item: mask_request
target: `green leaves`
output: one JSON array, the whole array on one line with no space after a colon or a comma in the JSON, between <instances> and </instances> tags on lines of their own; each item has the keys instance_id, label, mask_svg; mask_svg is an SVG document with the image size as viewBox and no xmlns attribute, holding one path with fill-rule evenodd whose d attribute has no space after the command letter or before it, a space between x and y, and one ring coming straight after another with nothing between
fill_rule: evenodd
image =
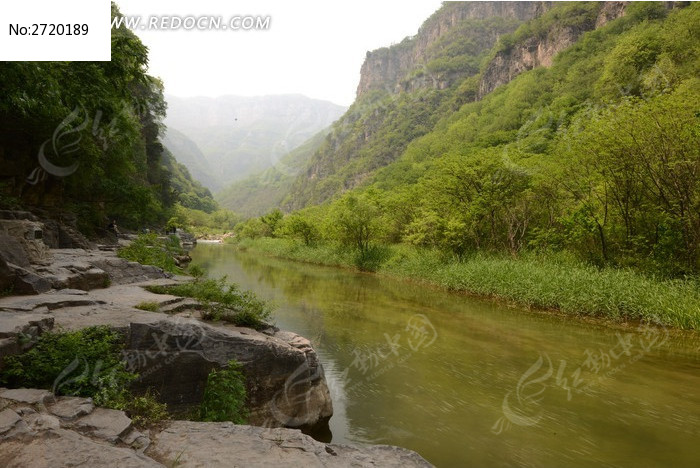
<instances>
[{"instance_id":1,"label":"green leaves","mask_svg":"<svg viewBox=\"0 0 700 468\"><path fill-rule=\"evenodd\" d=\"M230 360L226 368L212 370L208 377L203 399L200 408L200 417L202 421L213 421L217 422L230 421L239 424L245 424L248 413L246 407L246 400L247 396L245 384L245 378L242 371L242 367L236 360Z\"/></svg>"},{"instance_id":2,"label":"green leaves","mask_svg":"<svg viewBox=\"0 0 700 468\"><path fill-rule=\"evenodd\" d=\"M41 335L35 346L24 354L7 357L5 361L5 368L0 376L1 383L12 387L47 388L60 395L70 395L92 397L97 405L106 405L121 398L128 384L137 376L126 371L125 364L121 361L122 338L118 333L107 327L92 327L74 332L57 333L49 332Z\"/></svg>"},{"instance_id":3,"label":"green leaves","mask_svg":"<svg viewBox=\"0 0 700 468\"><path fill-rule=\"evenodd\" d=\"M190 297L198 300L204 304L203 318L207 320L220 320L233 323L237 325L259 329L268 327L266 320L270 319L273 310L268 303L259 299L251 291L241 291L236 284L228 284L225 276L217 280L197 277L195 281L169 286L153 286L146 288L150 291L159 294L169 294L182 297Z\"/></svg>"}]
</instances>

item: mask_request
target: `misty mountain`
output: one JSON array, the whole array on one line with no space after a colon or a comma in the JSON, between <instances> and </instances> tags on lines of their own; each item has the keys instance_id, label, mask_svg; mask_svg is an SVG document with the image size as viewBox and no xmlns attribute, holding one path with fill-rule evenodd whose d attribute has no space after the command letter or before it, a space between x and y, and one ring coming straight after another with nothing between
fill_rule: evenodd
<instances>
[{"instance_id":1,"label":"misty mountain","mask_svg":"<svg viewBox=\"0 0 700 468\"><path fill-rule=\"evenodd\" d=\"M176 158L178 162L186 167L194 179L199 181L206 187L213 191L220 190L221 186L208 161L196 143L190 139L184 134L174 128L167 128L162 140L164 145Z\"/></svg>"},{"instance_id":2,"label":"misty mountain","mask_svg":"<svg viewBox=\"0 0 700 468\"><path fill-rule=\"evenodd\" d=\"M325 101L312 99L301 95L277 95L256 97L225 96L216 98L202 97L184 98L167 96L168 114L165 123L169 130L166 145L180 162L186 165L203 184L215 191L249 175L272 167L286 154L332 123L344 113L347 108Z\"/></svg>"}]
</instances>

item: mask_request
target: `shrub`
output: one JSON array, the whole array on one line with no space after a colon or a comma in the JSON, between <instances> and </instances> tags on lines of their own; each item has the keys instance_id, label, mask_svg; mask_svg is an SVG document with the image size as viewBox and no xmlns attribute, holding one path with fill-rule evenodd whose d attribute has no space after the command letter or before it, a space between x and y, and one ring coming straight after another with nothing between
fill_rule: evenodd
<instances>
[{"instance_id":1,"label":"shrub","mask_svg":"<svg viewBox=\"0 0 700 468\"><path fill-rule=\"evenodd\" d=\"M108 406L124 397L127 386L137 376L126 371L125 365L120 358L123 345L121 335L107 327L99 326L72 332L50 333L43 334L32 349L23 354L9 357L5 359L6 368L0 376L0 382L11 387L30 387L51 389L55 394L92 397L97 405Z\"/></svg>"},{"instance_id":2,"label":"shrub","mask_svg":"<svg viewBox=\"0 0 700 468\"><path fill-rule=\"evenodd\" d=\"M167 405L158 401L155 394L149 388L145 394L137 396L129 395L123 402L123 404L111 406L115 409L119 409L125 411L132 420L133 424L139 427L145 427L159 422L168 419L169 415L167 409Z\"/></svg>"},{"instance_id":3,"label":"shrub","mask_svg":"<svg viewBox=\"0 0 700 468\"><path fill-rule=\"evenodd\" d=\"M236 284L226 284L226 276L217 280L213 279L197 279L193 282L164 286L151 286L146 289L157 294L170 294L176 296L193 298L205 305L202 313L205 320L221 320L233 323L237 325L259 329L268 327L266 321L271 317L272 310L268 303L259 299L251 291L241 291Z\"/></svg>"},{"instance_id":4,"label":"shrub","mask_svg":"<svg viewBox=\"0 0 700 468\"><path fill-rule=\"evenodd\" d=\"M175 236L170 236L165 240L161 239L153 233L139 235L130 245L119 250L118 256L125 259L143 264L156 266L166 271L173 273L180 273L181 271L176 265L173 255L179 255L185 252L180 246L179 239Z\"/></svg>"},{"instance_id":5,"label":"shrub","mask_svg":"<svg viewBox=\"0 0 700 468\"><path fill-rule=\"evenodd\" d=\"M231 360L226 368L211 371L208 377L203 399L200 408L200 418L204 421L231 421L237 424L245 424L247 416L245 378L243 374L241 365L236 360Z\"/></svg>"},{"instance_id":6,"label":"shrub","mask_svg":"<svg viewBox=\"0 0 700 468\"><path fill-rule=\"evenodd\" d=\"M363 271L368 271L372 272L377 271L384 261L389 257L390 253L389 249L387 247L379 246L370 246L368 247L357 251L354 256L354 263L357 268Z\"/></svg>"},{"instance_id":7,"label":"shrub","mask_svg":"<svg viewBox=\"0 0 700 468\"><path fill-rule=\"evenodd\" d=\"M195 278L201 278L205 276L206 272L204 268L198 265L194 264L193 264L188 267L187 272L189 275Z\"/></svg>"},{"instance_id":8,"label":"shrub","mask_svg":"<svg viewBox=\"0 0 700 468\"><path fill-rule=\"evenodd\" d=\"M158 311L159 307L159 303L155 302L142 302L137 305L134 307L141 310L154 312Z\"/></svg>"}]
</instances>

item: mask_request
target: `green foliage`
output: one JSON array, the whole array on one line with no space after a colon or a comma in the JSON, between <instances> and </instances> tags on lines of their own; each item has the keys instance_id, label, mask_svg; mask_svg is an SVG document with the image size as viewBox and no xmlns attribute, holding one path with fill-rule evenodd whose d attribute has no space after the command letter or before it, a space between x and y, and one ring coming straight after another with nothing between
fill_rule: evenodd
<instances>
[{"instance_id":1,"label":"green foliage","mask_svg":"<svg viewBox=\"0 0 700 468\"><path fill-rule=\"evenodd\" d=\"M239 216L229 210L221 209L211 212L185 207L181 203L177 203L171 212L172 216L167 223L167 227L171 228L182 228L198 236L212 234L221 234L233 231L235 226L239 223Z\"/></svg>"},{"instance_id":2,"label":"green foliage","mask_svg":"<svg viewBox=\"0 0 700 468\"><path fill-rule=\"evenodd\" d=\"M265 322L271 318L272 310L269 304L259 299L251 291L241 291L236 284L228 284L225 276L217 280L198 278L191 282L167 286L149 286L147 290L159 294L168 294L196 299L204 305L202 315L205 320L219 320L233 323L240 326L262 329L270 326Z\"/></svg>"},{"instance_id":3,"label":"green foliage","mask_svg":"<svg viewBox=\"0 0 700 468\"><path fill-rule=\"evenodd\" d=\"M319 230L312 221L299 214L295 214L285 218L281 232L283 236L301 240L307 246L312 245L320 238L320 232Z\"/></svg>"},{"instance_id":4,"label":"green foliage","mask_svg":"<svg viewBox=\"0 0 700 468\"><path fill-rule=\"evenodd\" d=\"M163 421L169 419L169 415L167 405L159 402L156 394L149 388L143 395L134 395L127 391L121 393L118 398L109 402L107 406L110 408L125 411L136 427L142 428L146 428Z\"/></svg>"},{"instance_id":5,"label":"green foliage","mask_svg":"<svg viewBox=\"0 0 700 468\"><path fill-rule=\"evenodd\" d=\"M394 245L387 250L377 273L419 281L453 290L495 298L531 307L554 310L573 315L597 316L617 320L642 320L657 324L695 330L700 327L700 290L697 279L669 280L646 276L628 269L597 268L585 263L566 253L529 253L516 257L480 253L459 258L436 249L428 249L405 245ZM285 239L260 239L240 243L246 248L270 255L322 264L345 266L352 266L353 258L341 260L328 255L334 247L322 244L311 247L301 246Z\"/></svg>"},{"instance_id":6,"label":"green foliage","mask_svg":"<svg viewBox=\"0 0 700 468\"><path fill-rule=\"evenodd\" d=\"M159 238L157 234L153 233L141 234L129 245L118 250L118 256L125 259L143 264L156 266L166 271L173 273L178 273L182 271L176 266L173 255L179 255L184 253L179 243L179 239L175 236L170 236L165 239Z\"/></svg>"},{"instance_id":7,"label":"green foliage","mask_svg":"<svg viewBox=\"0 0 700 468\"><path fill-rule=\"evenodd\" d=\"M383 262L389 257L389 248L382 246L369 246L368 248L356 251L354 257L354 263L357 268L362 271L368 271L373 272L378 270Z\"/></svg>"},{"instance_id":8,"label":"green foliage","mask_svg":"<svg viewBox=\"0 0 700 468\"><path fill-rule=\"evenodd\" d=\"M0 188L0 206L15 209L19 207L60 207L77 215L78 228L90 235L105 224L105 219L118 219L121 226L136 229L166 221L172 207L180 198L189 206L209 210L217 207L210 193L197 184L163 147L159 140L166 109L161 80L147 75L148 50L135 34L124 26L111 29L111 62L4 62L0 70L0 120L7 123L0 131L0 165L3 169L3 184ZM64 175L38 172L37 155L45 142L44 153L51 164L63 168L73 168L74 172ZM122 15L112 2L112 18ZM25 183L31 174L37 183Z\"/></svg>"},{"instance_id":9,"label":"green foliage","mask_svg":"<svg viewBox=\"0 0 700 468\"><path fill-rule=\"evenodd\" d=\"M329 226L330 236L336 239L346 246L355 248L362 252L370 248L370 243L376 239L381 228L379 221L380 211L378 204L368 196L364 195L360 197L352 196L345 197L336 204L333 211L330 215Z\"/></svg>"},{"instance_id":10,"label":"green foliage","mask_svg":"<svg viewBox=\"0 0 700 468\"><path fill-rule=\"evenodd\" d=\"M195 278L201 278L205 276L206 272L202 266L196 264L192 264L187 268L187 273L191 276Z\"/></svg>"},{"instance_id":11,"label":"green foliage","mask_svg":"<svg viewBox=\"0 0 700 468\"><path fill-rule=\"evenodd\" d=\"M121 358L123 338L116 332L105 326L86 328L78 331L57 333L49 332L42 334L35 345L26 353L5 358L5 368L0 376L1 384L13 387L46 388L59 395L69 395L92 397L97 405L110 406L123 399L128 385L137 376L126 371L125 365Z\"/></svg>"},{"instance_id":12,"label":"green foliage","mask_svg":"<svg viewBox=\"0 0 700 468\"><path fill-rule=\"evenodd\" d=\"M660 4L629 4L626 15L595 28L602 3L557 3L547 13L501 35L500 44L487 41L487 53L475 46L470 32L456 28L429 49L427 61L409 72L396 94L379 89L364 92L309 159L280 207L302 209L284 217L272 236L261 219L250 220L237 231L239 247L310 262L363 268L422 279L449 287L566 312L636 319L661 317L664 323L686 328L697 328L697 277L700 273L700 118L700 4L677 4L671 10ZM483 96L483 86L495 78L488 73L492 59L509 60L511 51L561 39L561 33L575 33L577 41L554 57L551 66L528 70ZM447 74L465 72L453 85L439 90L413 84ZM413 38L393 47L374 52L379 58L412 48ZM480 25L486 34L518 25ZM302 232L315 227L319 238L307 243ZM482 74L468 76L480 56ZM445 4L444 12L461 6Z\"/></svg>"},{"instance_id":13,"label":"green foliage","mask_svg":"<svg viewBox=\"0 0 700 468\"><path fill-rule=\"evenodd\" d=\"M248 413L246 406L246 400L247 396L245 382L245 377L242 371L242 367L236 360L230 360L226 368L212 370L208 377L200 409L200 420L205 421L212 421L217 422L230 421L236 424L245 424Z\"/></svg>"},{"instance_id":14,"label":"green foliage","mask_svg":"<svg viewBox=\"0 0 700 468\"><path fill-rule=\"evenodd\" d=\"M160 306L158 302L141 302L135 306L135 308L141 310L146 311L157 312L158 311Z\"/></svg>"}]
</instances>

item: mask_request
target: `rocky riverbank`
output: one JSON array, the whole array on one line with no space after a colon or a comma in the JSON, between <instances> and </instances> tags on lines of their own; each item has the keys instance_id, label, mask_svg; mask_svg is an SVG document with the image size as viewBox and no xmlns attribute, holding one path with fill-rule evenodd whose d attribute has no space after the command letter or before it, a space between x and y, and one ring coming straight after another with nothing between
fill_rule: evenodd
<instances>
[{"instance_id":1,"label":"rocky riverbank","mask_svg":"<svg viewBox=\"0 0 700 468\"><path fill-rule=\"evenodd\" d=\"M95 407L90 399L74 397L56 397L48 391L34 389L0 389L0 466L10 468L79 466L133 468L174 467L204 467L211 468L239 466L252 467L287 466L334 467L424 467L431 466L414 452L391 446L356 447L321 443L297 430L282 428L266 428L228 423L211 423L187 421L171 421L151 430L137 430L130 419L121 411Z\"/></svg>"},{"instance_id":2,"label":"rocky riverbank","mask_svg":"<svg viewBox=\"0 0 700 468\"><path fill-rule=\"evenodd\" d=\"M262 331L200 320L201 304L191 299L151 293L143 287L189 281L188 277L175 277L157 268L117 258L114 246L92 246L76 231L55 226L65 234L63 244L50 232L51 228L30 213L0 213L0 289L10 292L0 299L0 371L6 356L28 351L42 333L53 330L76 330L102 324L118 331L124 336L124 357L130 370L140 376L132 385L135 392L153 389L176 417L189 415L201 402L209 371L224 367L232 358L241 363L246 379L250 426L186 421L168 421L164 426L137 432L124 412L93 407L90 400L68 397L56 397L44 389L3 390L0 394L0 466L74 466L82 462L94 466L262 466L304 463L314 466L429 466L420 456L407 450L381 446L361 448L331 445L313 440L298 430L323 432L332 414L332 404L323 369L310 342L299 335L270 326ZM136 308L148 303L153 312Z\"/></svg>"}]
</instances>

